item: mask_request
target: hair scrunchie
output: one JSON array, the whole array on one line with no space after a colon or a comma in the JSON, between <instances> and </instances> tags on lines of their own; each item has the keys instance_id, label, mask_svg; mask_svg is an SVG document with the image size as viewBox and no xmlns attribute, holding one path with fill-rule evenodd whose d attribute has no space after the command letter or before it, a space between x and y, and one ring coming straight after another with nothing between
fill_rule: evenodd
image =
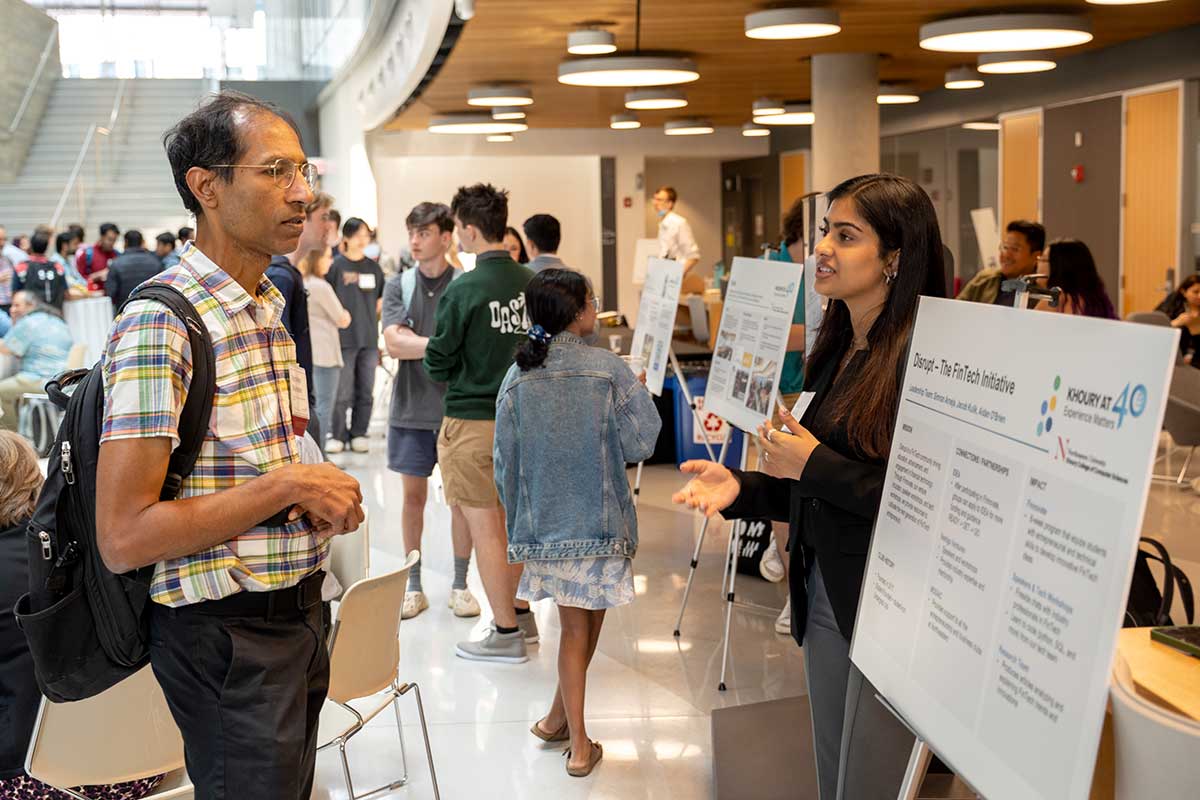
<instances>
[{"instance_id":1,"label":"hair scrunchie","mask_svg":"<svg viewBox=\"0 0 1200 800\"><path fill-rule=\"evenodd\" d=\"M540 342L549 343L553 337L541 325L535 324L528 330L528 337L535 342Z\"/></svg>"}]
</instances>

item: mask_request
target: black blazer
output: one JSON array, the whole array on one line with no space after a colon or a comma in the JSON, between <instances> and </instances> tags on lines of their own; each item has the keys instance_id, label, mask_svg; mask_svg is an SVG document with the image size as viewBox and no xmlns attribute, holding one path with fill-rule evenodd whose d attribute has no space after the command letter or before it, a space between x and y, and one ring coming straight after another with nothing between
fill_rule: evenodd
<instances>
[{"instance_id":1,"label":"black blazer","mask_svg":"<svg viewBox=\"0 0 1200 800\"><path fill-rule=\"evenodd\" d=\"M792 635L802 646L807 614L807 579L813 564L818 562L840 631L847 640L851 639L875 518L880 507L887 459L865 460L854 453L843 427L816 423L848 381L855 379L863 364L865 353L855 353L837 383L833 380L837 367L851 342L848 336L837 354L805 380L805 389L816 394L800 422L821 441L810 457L800 479L775 478L759 472L734 471L742 486L737 500L722 513L728 519L763 517L789 522L789 578L792 607ZM903 377L904 357L897 366L897 386Z\"/></svg>"}]
</instances>

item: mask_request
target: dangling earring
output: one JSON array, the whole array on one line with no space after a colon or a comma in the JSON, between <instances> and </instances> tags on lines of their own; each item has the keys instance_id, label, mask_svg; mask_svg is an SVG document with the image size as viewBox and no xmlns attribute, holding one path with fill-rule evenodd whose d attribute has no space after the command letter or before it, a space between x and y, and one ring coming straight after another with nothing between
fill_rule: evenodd
<instances>
[{"instance_id":1,"label":"dangling earring","mask_svg":"<svg viewBox=\"0 0 1200 800\"><path fill-rule=\"evenodd\" d=\"M889 273L885 273L885 284L889 286L892 284L897 276L897 272L891 272Z\"/></svg>"}]
</instances>

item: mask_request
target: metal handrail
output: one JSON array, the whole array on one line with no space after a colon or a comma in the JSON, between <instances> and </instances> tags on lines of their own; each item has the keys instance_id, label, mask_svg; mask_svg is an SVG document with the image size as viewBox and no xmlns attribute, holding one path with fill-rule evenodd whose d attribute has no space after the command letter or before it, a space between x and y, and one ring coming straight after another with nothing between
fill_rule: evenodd
<instances>
[{"instance_id":1,"label":"metal handrail","mask_svg":"<svg viewBox=\"0 0 1200 800\"><path fill-rule=\"evenodd\" d=\"M119 81L108 123L106 127L97 130L106 136L114 130L120 114L121 108L126 90L127 80L123 79Z\"/></svg>"},{"instance_id":2,"label":"metal handrail","mask_svg":"<svg viewBox=\"0 0 1200 800\"><path fill-rule=\"evenodd\" d=\"M99 127L94 123L89 126L75 163L49 223L51 228L57 228L60 218L81 171L85 159Z\"/></svg>"},{"instance_id":3,"label":"metal handrail","mask_svg":"<svg viewBox=\"0 0 1200 800\"><path fill-rule=\"evenodd\" d=\"M9 134L13 134L18 129L24 114L32 98L33 93L39 83L53 46L57 40L58 28L56 23L52 29L43 50L33 77L29 83L12 121L8 127Z\"/></svg>"}]
</instances>

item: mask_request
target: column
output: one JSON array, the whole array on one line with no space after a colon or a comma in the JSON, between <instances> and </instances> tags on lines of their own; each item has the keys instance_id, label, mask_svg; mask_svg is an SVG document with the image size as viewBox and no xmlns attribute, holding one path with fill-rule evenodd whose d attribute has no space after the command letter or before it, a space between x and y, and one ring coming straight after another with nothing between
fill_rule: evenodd
<instances>
[{"instance_id":1,"label":"column","mask_svg":"<svg viewBox=\"0 0 1200 800\"><path fill-rule=\"evenodd\" d=\"M876 100L878 88L878 58L876 54L835 53L813 55L811 69L812 103L815 119L812 135L812 190L826 192L845 179L861 174L879 172L879 113Z\"/></svg>"}]
</instances>

